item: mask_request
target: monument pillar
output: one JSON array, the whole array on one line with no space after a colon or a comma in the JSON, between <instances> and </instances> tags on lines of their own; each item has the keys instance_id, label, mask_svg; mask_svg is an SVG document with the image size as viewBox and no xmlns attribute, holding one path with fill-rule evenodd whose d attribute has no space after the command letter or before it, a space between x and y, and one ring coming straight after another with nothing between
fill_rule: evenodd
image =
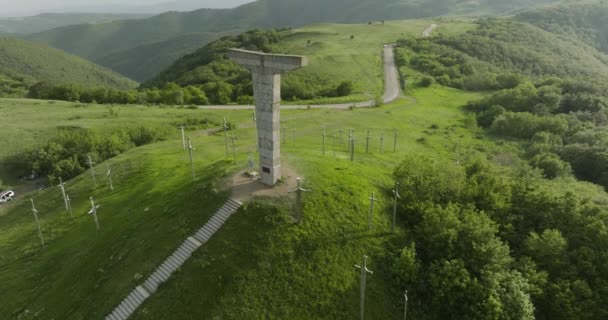
<instances>
[{"instance_id":1,"label":"monument pillar","mask_svg":"<svg viewBox=\"0 0 608 320\"><path fill-rule=\"evenodd\" d=\"M308 62L305 57L288 55L276 55L237 49L231 49L228 54L232 60L244 66L251 71L253 78L253 84L256 114L256 120L258 135L258 144L261 182L267 185L272 186L278 182L281 178L280 129L281 73L307 66Z\"/></svg>"}]
</instances>

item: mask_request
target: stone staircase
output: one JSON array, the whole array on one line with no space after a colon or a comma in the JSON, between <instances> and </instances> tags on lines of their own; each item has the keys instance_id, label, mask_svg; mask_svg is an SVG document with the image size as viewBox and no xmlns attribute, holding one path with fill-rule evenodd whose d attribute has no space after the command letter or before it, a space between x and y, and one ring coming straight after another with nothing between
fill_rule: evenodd
<instances>
[{"instance_id":1,"label":"stone staircase","mask_svg":"<svg viewBox=\"0 0 608 320\"><path fill-rule=\"evenodd\" d=\"M211 218L207 223L192 236L187 238L178 249L157 268L147 279L142 285L138 286L115 308L111 314L106 317L106 320L124 320L129 318L145 300L149 298L156 291L160 285L169 279L173 273L185 263L193 253L211 238L222 226L243 204L230 198Z\"/></svg>"}]
</instances>

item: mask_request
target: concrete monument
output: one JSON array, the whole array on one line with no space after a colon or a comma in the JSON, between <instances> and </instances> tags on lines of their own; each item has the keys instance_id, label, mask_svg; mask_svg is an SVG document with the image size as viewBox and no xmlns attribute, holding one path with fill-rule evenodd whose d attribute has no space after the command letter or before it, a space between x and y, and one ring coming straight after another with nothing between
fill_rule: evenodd
<instances>
[{"instance_id":1,"label":"concrete monument","mask_svg":"<svg viewBox=\"0 0 608 320\"><path fill-rule=\"evenodd\" d=\"M260 161L260 179L262 183L273 187L281 178L281 157L280 152L281 136L280 111L281 89L281 74L296 69L307 66L308 62L307 57L287 55L276 55L237 49L231 49L228 54L231 59L247 68L252 73L253 81L258 139L258 145Z\"/></svg>"}]
</instances>

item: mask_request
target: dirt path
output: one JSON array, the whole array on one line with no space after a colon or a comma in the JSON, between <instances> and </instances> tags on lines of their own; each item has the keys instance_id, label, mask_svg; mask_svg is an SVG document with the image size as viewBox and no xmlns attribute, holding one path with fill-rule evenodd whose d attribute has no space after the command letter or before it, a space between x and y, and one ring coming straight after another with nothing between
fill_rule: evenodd
<instances>
[{"instance_id":1,"label":"dirt path","mask_svg":"<svg viewBox=\"0 0 608 320\"><path fill-rule=\"evenodd\" d=\"M422 36L426 38L426 37L430 37L433 31L437 28L437 24L431 24L428 28L423 31Z\"/></svg>"}]
</instances>

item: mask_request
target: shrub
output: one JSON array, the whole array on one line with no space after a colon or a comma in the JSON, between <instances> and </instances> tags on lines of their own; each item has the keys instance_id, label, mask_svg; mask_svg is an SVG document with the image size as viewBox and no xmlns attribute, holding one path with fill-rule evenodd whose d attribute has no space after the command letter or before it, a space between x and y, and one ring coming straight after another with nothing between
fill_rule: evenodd
<instances>
[{"instance_id":1,"label":"shrub","mask_svg":"<svg viewBox=\"0 0 608 320\"><path fill-rule=\"evenodd\" d=\"M435 82L435 79L429 76L424 76L420 81L419 83L421 87L428 87L432 86Z\"/></svg>"}]
</instances>

